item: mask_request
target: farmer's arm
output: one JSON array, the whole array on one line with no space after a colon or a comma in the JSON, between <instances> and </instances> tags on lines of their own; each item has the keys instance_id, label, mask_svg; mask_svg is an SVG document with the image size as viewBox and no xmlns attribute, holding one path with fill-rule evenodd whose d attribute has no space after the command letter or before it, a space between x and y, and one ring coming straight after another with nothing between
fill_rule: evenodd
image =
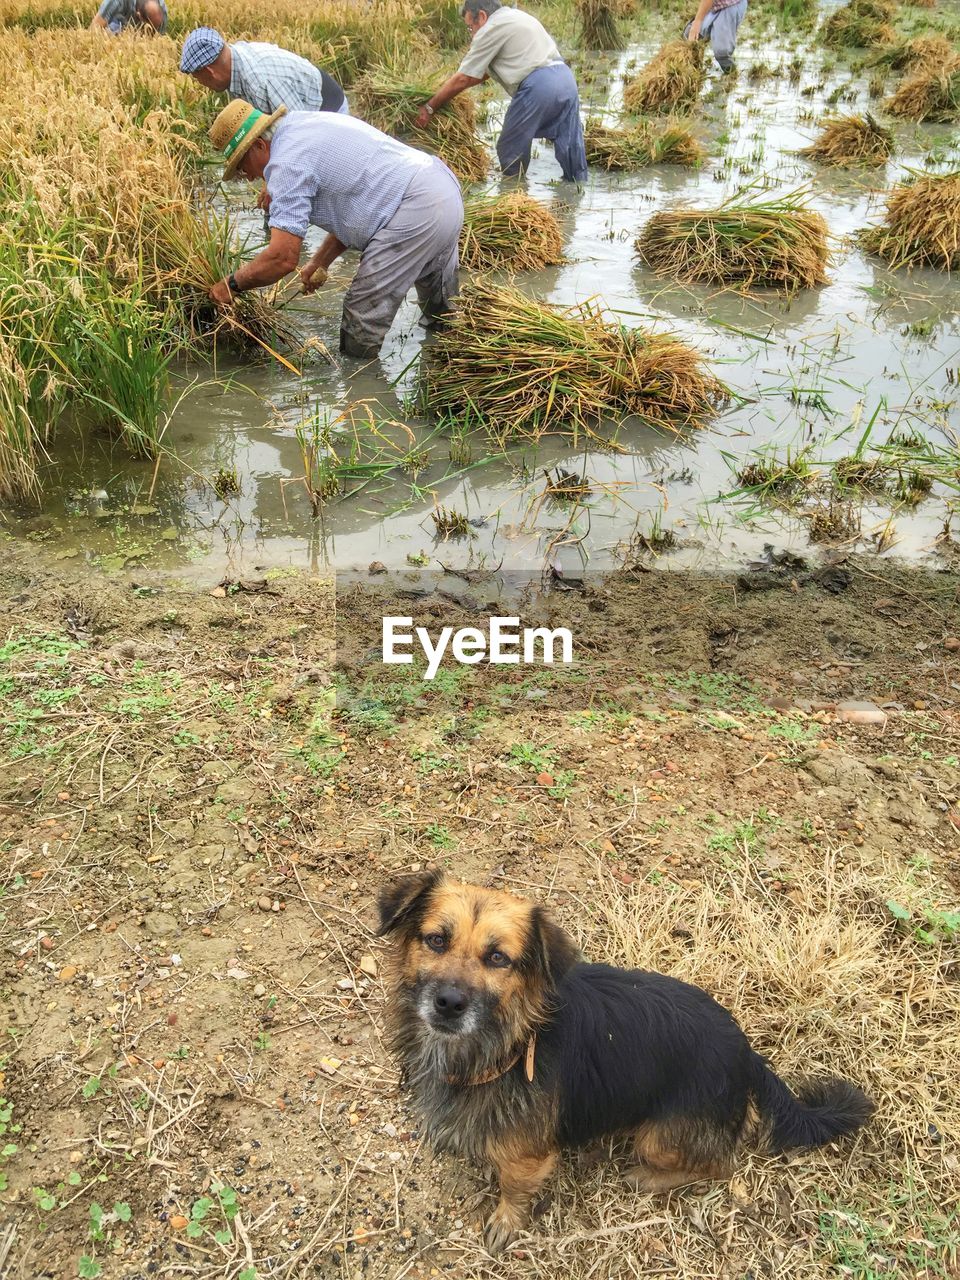
<instances>
[{"instance_id":1,"label":"farmer's arm","mask_svg":"<svg viewBox=\"0 0 960 1280\"><path fill-rule=\"evenodd\" d=\"M332 264L347 248L335 235L328 233L308 262L300 272L304 293L310 293L326 280L326 271ZM320 279L313 281L313 276L322 268L323 274Z\"/></svg>"},{"instance_id":2,"label":"farmer's arm","mask_svg":"<svg viewBox=\"0 0 960 1280\"><path fill-rule=\"evenodd\" d=\"M302 238L272 226L270 241L264 249L247 263L238 268L235 274L236 283L244 290L271 285L297 268L302 246ZM210 288L210 298L219 305L229 305L233 295L225 278Z\"/></svg>"},{"instance_id":3,"label":"farmer's arm","mask_svg":"<svg viewBox=\"0 0 960 1280\"><path fill-rule=\"evenodd\" d=\"M442 85L419 111L416 118L417 127L425 128L429 122L431 113L427 108L437 111L461 92L482 82L486 75L479 78L463 74L458 71L446 81Z\"/></svg>"},{"instance_id":4,"label":"farmer's arm","mask_svg":"<svg viewBox=\"0 0 960 1280\"><path fill-rule=\"evenodd\" d=\"M99 29L104 30L108 29L108 22L97 13L93 18L88 29L93 30Z\"/></svg>"},{"instance_id":5,"label":"farmer's arm","mask_svg":"<svg viewBox=\"0 0 960 1280\"><path fill-rule=\"evenodd\" d=\"M690 42L698 39L703 22L713 7L713 0L701 0L693 21L690 26L687 38Z\"/></svg>"}]
</instances>

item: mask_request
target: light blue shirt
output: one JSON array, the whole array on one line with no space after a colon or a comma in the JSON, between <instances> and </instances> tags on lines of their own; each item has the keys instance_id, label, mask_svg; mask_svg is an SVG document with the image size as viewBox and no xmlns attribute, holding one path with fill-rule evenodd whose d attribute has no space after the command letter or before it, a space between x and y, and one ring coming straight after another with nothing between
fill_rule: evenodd
<instances>
[{"instance_id":1,"label":"light blue shirt","mask_svg":"<svg viewBox=\"0 0 960 1280\"><path fill-rule=\"evenodd\" d=\"M302 238L311 224L326 230L349 248L363 249L395 213L415 174L441 162L396 140L354 117L330 113L292 112L276 123L264 176L270 194L269 225Z\"/></svg>"}]
</instances>

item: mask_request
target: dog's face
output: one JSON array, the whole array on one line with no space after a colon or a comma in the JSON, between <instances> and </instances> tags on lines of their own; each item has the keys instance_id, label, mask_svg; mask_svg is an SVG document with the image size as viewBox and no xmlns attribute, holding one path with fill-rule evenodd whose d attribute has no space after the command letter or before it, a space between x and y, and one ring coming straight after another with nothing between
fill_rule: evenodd
<instances>
[{"instance_id":1,"label":"dog's face","mask_svg":"<svg viewBox=\"0 0 960 1280\"><path fill-rule=\"evenodd\" d=\"M398 944L396 969L397 985L407 998L407 1006L428 1032L460 1043L474 1037L503 1040L520 1039L536 1020L551 989L578 955L572 940L539 907L505 893L446 880L439 872L406 877L382 892L379 903L381 934L394 934Z\"/></svg>"}]
</instances>

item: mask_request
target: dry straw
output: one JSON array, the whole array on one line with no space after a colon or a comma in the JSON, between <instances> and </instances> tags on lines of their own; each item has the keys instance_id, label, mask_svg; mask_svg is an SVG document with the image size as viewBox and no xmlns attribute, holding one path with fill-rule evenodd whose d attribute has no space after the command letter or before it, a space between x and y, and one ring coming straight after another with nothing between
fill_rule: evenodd
<instances>
[{"instance_id":1,"label":"dry straw","mask_svg":"<svg viewBox=\"0 0 960 1280\"><path fill-rule=\"evenodd\" d=\"M461 265L474 270L505 268L512 270L536 270L563 262L562 237L560 227L553 213L537 200L521 192L512 192L507 194L478 196L465 200L465 215L460 244Z\"/></svg>"},{"instance_id":2,"label":"dry straw","mask_svg":"<svg viewBox=\"0 0 960 1280\"><path fill-rule=\"evenodd\" d=\"M681 39L667 43L624 89L623 98L625 108L632 113L668 113L682 107L689 107L696 103L706 78L704 63L704 49L701 42Z\"/></svg>"},{"instance_id":3,"label":"dry straw","mask_svg":"<svg viewBox=\"0 0 960 1280\"><path fill-rule=\"evenodd\" d=\"M666 119L661 121L643 121L627 129L610 128L597 120L587 120L584 132L588 161L595 166L618 171L633 171L656 164L669 164L694 167L700 165L707 153L683 120Z\"/></svg>"},{"instance_id":4,"label":"dry straw","mask_svg":"<svg viewBox=\"0 0 960 1280\"><path fill-rule=\"evenodd\" d=\"M516 437L537 438L545 432L576 436L606 420L617 422L632 414L664 426L701 425L726 395L723 386L705 369L701 355L676 338L626 328L607 319L593 300L564 308L528 298L515 289L480 280L464 288L454 320L425 351L423 373L424 405L438 417L479 424L501 441Z\"/></svg>"},{"instance_id":5,"label":"dry straw","mask_svg":"<svg viewBox=\"0 0 960 1280\"><path fill-rule=\"evenodd\" d=\"M895 139L892 131L882 125L868 112L864 116L853 115L828 118L823 122L822 131L812 144L798 152L802 156L827 164L840 167L856 165L878 166L886 162L893 152Z\"/></svg>"},{"instance_id":6,"label":"dry straw","mask_svg":"<svg viewBox=\"0 0 960 1280\"><path fill-rule=\"evenodd\" d=\"M950 271L960 269L960 171L941 175L918 174L889 193L883 225L868 228L860 234L861 242L868 252L875 253L894 267L928 266Z\"/></svg>"},{"instance_id":7,"label":"dry straw","mask_svg":"<svg viewBox=\"0 0 960 1280\"><path fill-rule=\"evenodd\" d=\"M890 99L884 104L887 111L895 116L919 122L948 122L960 118L960 57L955 52L950 60L938 66L927 65L902 81Z\"/></svg>"},{"instance_id":8,"label":"dry straw","mask_svg":"<svg viewBox=\"0 0 960 1280\"><path fill-rule=\"evenodd\" d=\"M659 274L685 283L730 284L742 287L765 286L787 293L825 283L829 255L827 226L822 216L807 207L803 196L791 195L768 201L733 199L714 209L661 211L651 217L634 245L641 258Z\"/></svg>"},{"instance_id":9,"label":"dry straw","mask_svg":"<svg viewBox=\"0 0 960 1280\"><path fill-rule=\"evenodd\" d=\"M625 6L621 0L576 0L576 9L580 25L582 48L597 50L620 50L624 48L624 43L617 19L622 16L629 6Z\"/></svg>"},{"instance_id":10,"label":"dry straw","mask_svg":"<svg viewBox=\"0 0 960 1280\"><path fill-rule=\"evenodd\" d=\"M820 39L829 46L844 48L869 48L894 43L897 35L889 23L894 11L894 5L888 0L852 0L848 4L834 11L824 22L820 32Z\"/></svg>"},{"instance_id":11,"label":"dry straw","mask_svg":"<svg viewBox=\"0 0 960 1280\"><path fill-rule=\"evenodd\" d=\"M912 38L880 51L867 61L866 65L870 67L878 67L901 71L918 69L925 66L942 67L956 58L956 50L950 40L942 34L937 34Z\"/></svg>"},{"instance_id":12,"label":"dry straw","mask_svg":"<svg viewBox=\"0 0 960 1280\"><path fill-rule=\"evenodd\" d=\"M460 94L433 116L425 129L417 128L415 118L423 103L429 99L441 77L437 75L417 74L405 69L379 66L366 73L352 90L352 105L359 116L377 128L418 148L439 156L463 182L483 181L489 169L489 154L476 133L476 121L473 101L467 94Z\"/></svg>"}]
</instances>

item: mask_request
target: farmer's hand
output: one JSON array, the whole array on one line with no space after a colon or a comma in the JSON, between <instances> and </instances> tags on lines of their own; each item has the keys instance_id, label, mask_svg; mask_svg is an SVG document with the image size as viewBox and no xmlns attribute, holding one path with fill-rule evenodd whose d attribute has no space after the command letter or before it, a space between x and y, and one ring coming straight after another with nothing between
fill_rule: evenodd
<instances>
[{"instance_id":1,"label":"farmer's hand","mask_svg":"<svg viewBox=\"0 0 960 1280\"><path fill-rule=\"evenodd\" d=\"M327 281L328 274L325 268L321 266L316 266L312 260L300 271L300 275L304 294L310 294Z\"/></svg>"},{"instance_id":2,"label":"farmer's hand","mask_svg":"<svg viewBox=\"0 0 960 1280\"><path fill-rule=\"evenodd\" d=\"M419 110L415 118L415 125L419 128L423 129L427 128L432 117L430 112L425 103Z\"/></svg>"},{"instance_id":3,"label":"farmer's hand","mask_svg":"<svg viewBox=\"0 0 960 1280\"><path fill-rule=\"evenodd\" d=\"M269 192L264 185L258 193L256 201L256 207L262 210L266 210L270 207L271 197Z\"/></svg>"},{"instance_id":4,"label":"farmer's hand","mask_svg":"<svg viewBox=\"0 0 960 1280\"><path fill-rule=\"evenodd\" d=\"M209 295L212 301L220 307L228 307L232 305L233 299L233 295L226 279L223 279L212 286L209 291Z\"/></svg>"},{"instance_id":5,"label":"farmer's hand","mask_svg":"<svg viewBox=\"0 0 960 1280\"><path fill-rule=\"evenodd\" d=\"M687 41L694 42L699 38L701 26L700 22L694 19L689 28L687 35Z\"/></svg>"}]
</instances>

